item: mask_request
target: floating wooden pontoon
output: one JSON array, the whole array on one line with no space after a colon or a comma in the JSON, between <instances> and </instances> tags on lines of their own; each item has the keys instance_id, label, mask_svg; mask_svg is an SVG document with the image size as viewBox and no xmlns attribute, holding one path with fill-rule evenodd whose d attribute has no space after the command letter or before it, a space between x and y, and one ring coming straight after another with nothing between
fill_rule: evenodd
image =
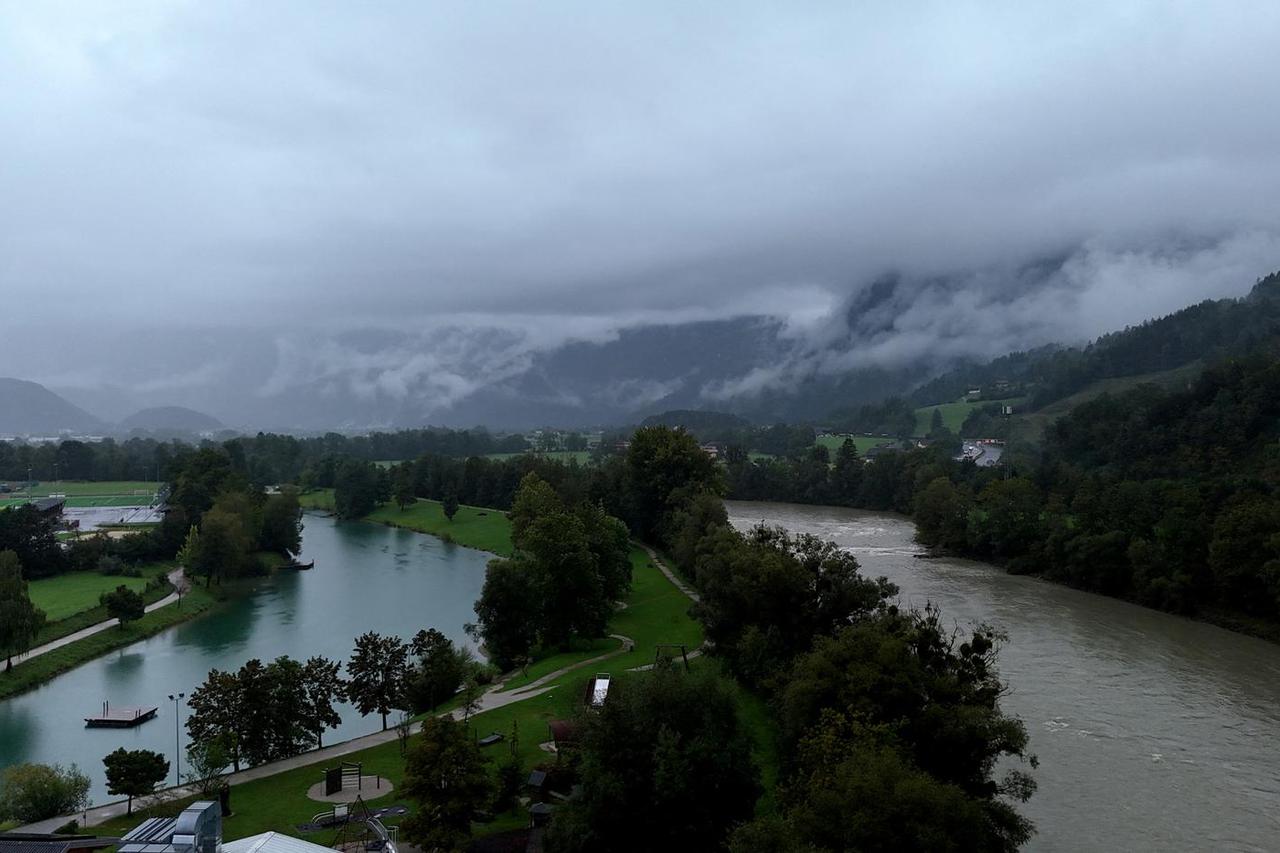
<instances>
[{"instance_id":1,"label":"floating wooden pontoon","mask_svg":"<svg viewBox=\"0 0 1280 853\"><path fill-rule=\"evenodd\" d=\"M101 714L85 718L86 727L132 728L154 718L158 711L158 707L123 707L111 708L108 703L104 701Z\"/></svg>"}]
</instances>

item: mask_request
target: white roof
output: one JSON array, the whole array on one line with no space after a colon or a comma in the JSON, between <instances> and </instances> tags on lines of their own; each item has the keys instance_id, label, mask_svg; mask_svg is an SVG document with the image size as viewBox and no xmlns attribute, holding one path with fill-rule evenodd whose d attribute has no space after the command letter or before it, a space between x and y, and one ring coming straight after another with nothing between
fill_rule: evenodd
<instances>
[{"instance_id":1,"label":"white roof","mask_svg":"<svg viewBox=\"0 0 1280 853\"><path fill-rule=\"evenodd\" d=\"M221 853L321 853L334 853L330 848L280 833L272 831L221 844Z\"/></svg>"}]
</instances>

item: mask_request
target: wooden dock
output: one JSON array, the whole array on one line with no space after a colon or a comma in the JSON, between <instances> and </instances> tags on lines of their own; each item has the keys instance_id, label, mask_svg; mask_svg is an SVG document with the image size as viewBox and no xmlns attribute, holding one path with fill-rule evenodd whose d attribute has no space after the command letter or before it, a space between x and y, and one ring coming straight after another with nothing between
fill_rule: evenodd
<instances>
[{"instance_id":1,"label":"wooden dock","mask_svg":"<svg viewBox=\"0 0 1280 853\"><path fill-rule=\"evenodd\" d=\"M86 727L132 728L156 717L159 707L121 707L113 708L104 702L101 714L85 718Z\"/></svg>"}]
</instances>

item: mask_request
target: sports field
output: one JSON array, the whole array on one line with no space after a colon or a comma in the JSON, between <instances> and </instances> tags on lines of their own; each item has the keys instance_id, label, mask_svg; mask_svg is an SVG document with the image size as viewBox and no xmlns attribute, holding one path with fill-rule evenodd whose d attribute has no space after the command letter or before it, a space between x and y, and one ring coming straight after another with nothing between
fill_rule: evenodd
<instances>
[{"instance_id":1,"label":"sports field","mask_svg":"<svg viewBox=\"0 0 1280 853\"><path fill-rule=\"evenodd\" d=\"M146 481L107 481L95 482L73 481L38 482L29 492L31 498L47 497L53 495L66 495L67 507L144 506L150 503L161 483ZM20 505L28 501L28 490L20 489L15 492L0 495L0 506Z\"/></svg>"},{"instance_id":2,"label":"sports field","mask_svg":"<svg viewBox=\"0 0 1280 853\"><path fill-rule=\"evenodd\" d=\"M545 452L527 451L523 453L497 453L487 454L485 458L500 460L505 460L525 455L539 456L566 463L576 462L580 465L585 465L591 463L591 451L555 451Z\"/></svg>"},{"instance_id":3,"label":"sports field","mask_svg":"<svg viewBox=\"0 0 1280 853\"><path fill-rule=\"evenodd\" d=\"M834 434L818 436L815 443L826 447L833 455L841 447L845 438L851 438L859 454L864 454L871 448L884 444L893 443L895 439L888 437Z\"/></svg>"}]
</instances>

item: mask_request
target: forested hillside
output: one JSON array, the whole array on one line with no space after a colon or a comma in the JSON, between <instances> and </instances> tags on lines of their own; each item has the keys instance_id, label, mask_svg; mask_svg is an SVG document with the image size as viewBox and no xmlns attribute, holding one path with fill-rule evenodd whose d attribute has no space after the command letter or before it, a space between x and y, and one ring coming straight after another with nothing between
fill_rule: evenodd
<instances>
[{"instance_id":1,"label":"forested hillside","mask_svg":"<svg viewBox=\"0 0 1280 853\"><path fill-rule=\"evenodd\" d=\"M919 387L911 396L916 405L930 405L954 400L977 387L988 391L998 385L1008 393L1029 393L1029 409L1037 410L1101 380L1167 371L1197 361L1211 362L1247 351L1280 332L1280 273L1274 273L1258 281L1248 295L1239 299L1207 300L1161 318L1103 336L1083 348L1047 348L1007 355L984 365L967 366L945 374Z\"/></svg>"}]
</instances>

